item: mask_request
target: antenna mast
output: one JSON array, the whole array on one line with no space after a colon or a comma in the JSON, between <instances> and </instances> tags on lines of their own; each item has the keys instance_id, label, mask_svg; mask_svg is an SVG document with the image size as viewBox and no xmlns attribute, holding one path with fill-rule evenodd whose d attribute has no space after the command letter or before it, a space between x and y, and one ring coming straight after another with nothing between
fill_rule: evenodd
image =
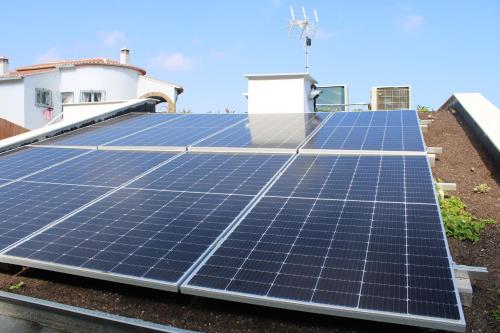
<instances>
[{"instance_id":1,"label":"antenna mast","mask_svg":"<svg viewBox=\"0 0 500 333\"><path fill-rule=\"evenodd\" d=\"M299 39L304 41L305 61L305 72L309 74L309 49L312 44L312 40L316 32L319 21L316 9L313 9L314 21L308 18L304 7L302 7L302 11L303 19L296 19L295 16L293 6L290 6L290 10L291 16L289 28L289 36L294 37L298 37ZM297 30L294 28L298 28L298 34L294 32Z\"/></svg>"}]
</instances>

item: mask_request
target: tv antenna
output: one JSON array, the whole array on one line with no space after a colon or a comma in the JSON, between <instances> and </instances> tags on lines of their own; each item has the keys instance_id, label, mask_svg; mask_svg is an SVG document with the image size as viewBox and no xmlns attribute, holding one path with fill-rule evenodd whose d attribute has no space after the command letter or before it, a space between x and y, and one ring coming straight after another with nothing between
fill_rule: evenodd
<instances>
[{"instance_id":1,"label":"tv antenna","mask_svg":"<svg viewBox=\"0 0 500 333\"><path fill-rule=\"evenodd\" d=\"M300 7L302 8L303 19L296 19L295 16L293 6L290 6L291 17L290 21L289 30L289 37L297 37L301 40L304 40L305 62L305 72L309 74L309 49L312 44L312 40L316 32L319 21L316 9L313 8L314 20L307 17L306 11L304 7ZM295 32L298 30L298 33Z\"/></svg>"}]
</instances>

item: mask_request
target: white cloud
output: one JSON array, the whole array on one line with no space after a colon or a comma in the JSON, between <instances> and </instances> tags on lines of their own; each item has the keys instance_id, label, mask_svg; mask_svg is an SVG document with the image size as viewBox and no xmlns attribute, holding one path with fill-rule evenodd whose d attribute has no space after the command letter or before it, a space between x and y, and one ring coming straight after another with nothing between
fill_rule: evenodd
<instances>
[{"instance_id":1,"label":"white cloud","mask_svg":"<svg viewBox=\"0 0 500 333\"><path fill-rule=\"evenodd\" d=\"M202 44L202 42L203 42L201 38L196 36L196 37L193 38L192 41L193 44L198 45Z\"/></svg>"},{"instance_id":2,"label":"white cloud","mask_svg":"<svg viewBox=\"0 0 500 333\"><path fill-rule=\"evenodd\" d=\"M119 43L123 43L126 39L126 35L122 32L118 30L115 30L111 31L101 31L96 34L97 39L98 39L103 46L108 47L116 46Z\"/></svg>"},{"instance_id":3,"label":"white cloud","mask_svg":"<svg viewBox=\"0 0 500 333\"><path fill-rule=\"evenodd\" d=\"M411 14L413 15L409 15L404 19L403 24L403 29L408 32L413 32L418 30L424 22L424 20L423 16L416 14Z\"/></svg>"},{"instance_id":4,"label":"white cloud","mask_svg":"<svg viewBox=\"0 0 500 333\"><path fill-rule=\"evenodd\" d=\"M158 68L167 70L172 71L189 71L193 69L195 65L195 61L191 58L186 56L179 52L169 54L163 53L154 58L152 62L153 66Z\"/></svg>"},{"instance_id":5,"label":"white cloud","mask_svg":"<svg viewBox=\"0 0 500 333\"><path fill-rule=\"evenodd\" d=\"M61 54L60 53L60 47L56 46L53 46L46 51L37 55L36 60L37 63L43 63L52 61L61 60L62 58Z\"/></svg>"}]
</instances>

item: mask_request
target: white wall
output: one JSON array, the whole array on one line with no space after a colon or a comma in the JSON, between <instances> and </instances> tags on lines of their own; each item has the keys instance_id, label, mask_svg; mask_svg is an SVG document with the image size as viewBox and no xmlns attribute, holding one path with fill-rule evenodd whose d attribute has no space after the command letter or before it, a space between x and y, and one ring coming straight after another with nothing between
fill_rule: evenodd
<instances>
[{"instance_id":1,"label":"white wall","mask_svg":"<svg viewBox=\"0 0 500 333\"><path fill-rule=\"evenodd\" d=\"M15 80L0 80L0 118L3 118L20 126L24 126L24 88L22 79Z\"/></svg>"},{"instance_id":2,"label":"white wall","mask_svg":"<svg viewBox=\"0 0 500 333\"><path fill-rule=\"evenodd\" d=\"M136 71L132 69L110 66L78 66L69 68L61 68L60 92L74 92L74 103L80 103L80 92L84 90L102 90L106 92L105 100L110 101L132 99L137 98L137 84L140 74Z\"/></svg>"},{"instance_id":3,"label":"white wall","mask_svg":"<svg viewBox=\"0 0 500 333\"><path fill-rule=\"evenodd\" d=\"M248 85L248 113L295 113L314 112L313 102L308 98L309 96L311 81L304 78L287 78L265 79L255 79L249 78Z\"/></svg>"},{"instance_id":4,"label":"white wall","mask_svg":"<svg viewBox=\"0 0 500 333\"><path fill-rule=\"evenodd\" d=\"M121 107L127 107L134 104L141 100L133 99L134 100L112 102L96 103L72 104L67 104L63 106L64 113L63 118L63 122L76 122L86 118L100 115L114 110Z\"/></svg>"},{"instance_id":5,"label":"white wall","mask_svg":"<svg viewBox=\"0 0 500 333\"><path fill-rule=\"evenodd\" d=\"M73 92L74 98L74 103L80 103L80 92L87 90L98 90L105 91L105 101L119 101L135 99L149 92L162 92L171 98L174 104L177 98L177 92L174 86L158 80L145 77L135 70L127 68L111 66L83 66L64 67L47 72L25 76L22 80L0 80L0 117L32 130L46 125L51 120L44 118L43 110L47 108L36 106L36 88L44 88L52 91L52 98L53 114L52 119L56 117L62 112L61 97L61 92ZM83 107L78 110L84 114L89 107Z\"/></svg>"},{"instance_id":6,"label":"white wall","mask_svg":"<svg viewBox=\"0 0 500 333\"><path fill-rule=\"evenodd\" d=\"M52 119L61 113L61 107L59 89L58 91L59 86L60 74L58 70L37 74L24 77L24 109L25 117L23 126L29 129L35 129L45 125L52 120L50 119L45 119L43 112L47 107L40 107L36 106L36 88L40 88L47 89L52 91L52 99L53 115Z\"/></svg>"},{"instance_id":7,"label":"white wall","mask_svg":"<svg viewBox=\"0 0 500 333\"><path fill-rule=\"evenodd\" d=\"M174 86L164 82L145 76L139 77L137 92L137 96L138 98L147 93L154 92L161 92L167 95L171 98L174 103L177 101L177 92Z\"/></svg>"}]
</instances>

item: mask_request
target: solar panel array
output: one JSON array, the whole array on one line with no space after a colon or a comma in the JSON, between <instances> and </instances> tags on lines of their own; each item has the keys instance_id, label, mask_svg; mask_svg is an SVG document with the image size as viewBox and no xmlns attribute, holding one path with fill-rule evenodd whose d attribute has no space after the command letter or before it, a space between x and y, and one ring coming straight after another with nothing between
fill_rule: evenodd
<instances>
[{"instance_id":1,"label":"solar panel array","mask_svg":"<svg viewBox=\"0 0 500 333\"><path fill-rule=\"evenodd\" d=\"M415 112L401 111L379 111L377 112L347 112L334 114L310 140L304 145L303 149L336 150L353 150L404 151L408 152L415 151L424 151L424 146L422 137L420 133L420 127L417 116Z\"/></svg>"},{"instance_id":2,"label":"solar panel array","mask_svg":"<svg viewBox=\"0 0 500 333\"><path fill-rule=\"evenodd\" d=\"M304 141L311 133L329 114L314 113L312 114L249 114L245 122L241 122L229 129L193 145L193 149L201 150L208 148L214 148L219 149L223 147L232 148L255 148L259 149L268 148L274 148L294 149Z\"/></svg>"},{"instance_id":3,"label":"solar panel array","mask_svg":"<svg viewBox=\"0 0 500 333\"><path fill-rule=\"evenodd\" d=\"M89 146L93 147L112 142L121 138L136 134L162 125L175 120L183 116L179 114L154 114L150 115L136 114L131 114L115 118L70 132L61 136L56 136L55 138L43 141L41 144L45 145L64 146Z\"/></svg>"},{"instance_id":4,"label":"solar panel array","mask_svg":"<svg viewBox=\"0 0 500 333\"><path fill-rule=\"evenodd\" d=\"M128 114L52 138L29 148L19 149L0 156L0 201L0 261L125 283L211 297L292 309L445 329L462 330L465 325L453 278L448 250L417 116L415 111L384 112L242 115Z\"/></svg>"},{"instance_id":5,"label":"solar panel array","mask_svg":"<svg viewBox=\"0 0 500 333\"><path fill-rule=\"evenodd\" d=\"M297 306L310 307L328 305L428 316L458 320L460 316L438 209L432 193L432 180L428 170L426 157L320 156L299 156L267 193L227 237L185 285L186 289L195 290L199 287L239 299L251 297L265 301L269 299L292 303L298 301ZM391 170L405 170L393 180L389 177ZM401 193L393 193L394 186L401 189Z\"/></svg>"}]
</instances>

